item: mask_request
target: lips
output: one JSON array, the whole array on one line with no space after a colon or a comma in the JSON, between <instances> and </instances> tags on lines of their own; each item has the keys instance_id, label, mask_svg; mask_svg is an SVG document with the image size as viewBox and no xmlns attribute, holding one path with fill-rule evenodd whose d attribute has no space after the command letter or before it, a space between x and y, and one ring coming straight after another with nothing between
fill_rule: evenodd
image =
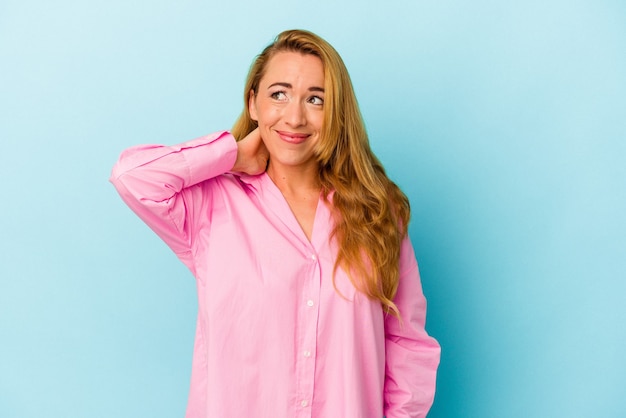
<instances>
[{"instance_id":1,"label":"lips","mask_svg":"<svg viewBox=\"0 0 626 418\"><path fill-rule=\"evenodd\" d=\"M305 141L311 135L303 133L298 133L283 131L276 131L280 138L284 141L293 144L299 144Z\"/></svg>"}]
</instances>

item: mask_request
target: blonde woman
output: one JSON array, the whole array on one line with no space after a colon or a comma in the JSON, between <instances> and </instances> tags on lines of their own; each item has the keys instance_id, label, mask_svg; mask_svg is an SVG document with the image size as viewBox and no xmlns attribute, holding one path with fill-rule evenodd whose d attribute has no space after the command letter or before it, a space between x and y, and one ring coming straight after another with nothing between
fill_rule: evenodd
<instances>
[{"instance_id":1,"label":"blonde woman","mask_svg":"<svg viewBox=\"0 0 626 418\"><path fill-rule=\"evenodd\" d=\"M199 307L187 418L227 417L236 418L266 417L373 418L425 417L433 401L440 348L424 329L426 304L421 288L417 264L407 233L410 209L407 198L387 176L371 150L348 73L338 53L324 39L304 30L283 31L253 62L244 90L244 111L230 132L219 132L174 146L137 146L123 152L110 177L124 201L169 245L196 277Z\"/></svg>"}]
</instances>

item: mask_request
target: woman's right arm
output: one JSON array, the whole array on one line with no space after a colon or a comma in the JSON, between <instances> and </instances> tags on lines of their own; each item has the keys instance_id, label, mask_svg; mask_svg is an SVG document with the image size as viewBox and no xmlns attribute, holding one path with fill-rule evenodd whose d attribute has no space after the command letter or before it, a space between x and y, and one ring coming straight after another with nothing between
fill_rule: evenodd
<instances>
[{"instance_id":1,"label":"woman's right arm","mask_svg":"<svg viewBox=\"0 0 626 418\"><path fill-rule=\"evenodd\" d=\"M227 132L219 132L174 146L150 145L135 146L124 151L113 168L110 180L126 204L151 228L159 235L186 264L190 255L195 211L201 206L204 196L199 183L223 174L232 169L237 157L238 147L233 137Z\"/></svg>"},{"instance_id":2,"label":"woman's right arm","mask_svg":"<svg viewBox=\"0 0 626 418\"><path fill-rule=\"evenodd\" d=\"M135 146L124 151L112 171L110 180L126 204L171 247L183 262L192 268L190 261L191 247L194 237L196 218L203 218L200 209L209 205L206 189L201 186L203 182L230 171L254 175L264 172L268 158L268 153L261 139L259 131L255 129L238 143L229 132L220 132L202 137L174 146L151 145Z\"/></svg>"}]
</instances>

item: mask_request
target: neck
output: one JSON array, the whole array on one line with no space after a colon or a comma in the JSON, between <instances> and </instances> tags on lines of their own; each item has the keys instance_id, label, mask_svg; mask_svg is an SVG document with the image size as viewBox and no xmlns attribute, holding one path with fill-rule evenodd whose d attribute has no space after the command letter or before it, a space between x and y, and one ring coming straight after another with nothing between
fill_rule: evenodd
<instances>
[{"instance_id":1,"label":"neck","mask_svg":"<svg viewBox=\"0 0 626 418\"><path fill-rule=\"evenodd\" d=\"M313 194L318 195L320 188L317 165L311 164L304 166L293 167L274 164L273 165L271 159L267 171L268 175L283 194L283 195L298 196Z\"/></svg>"}]
</instances>

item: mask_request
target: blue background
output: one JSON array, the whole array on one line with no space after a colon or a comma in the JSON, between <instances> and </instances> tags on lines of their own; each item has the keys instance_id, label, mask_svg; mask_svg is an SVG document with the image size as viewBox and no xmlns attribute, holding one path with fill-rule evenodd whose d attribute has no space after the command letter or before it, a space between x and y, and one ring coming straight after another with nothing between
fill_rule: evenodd
<instances>
[{"instance_id":1,"label":"blue background","mask_svg":"<svg viewBox=\"0 0 626 418\"><path fill-rule=\"evenodd\" d=\"M183 417L186 404L196 311L195 286L192 276L167 248L120 202L107 177L121 149L139 143L176 143L231 126L241 109L243 80L252 59L280 30L296 27L311 29L329 40L342 55L350 70L375 151L412 201L413 219L410 228L429 301L428 329L443 345L437 396L430 417L625 417L626 409L626 4L621 1L355 1L142 1L112 0L68 1L1 0L0 5L0 215L0 417Z\"/></svg>"}]
</instances>

